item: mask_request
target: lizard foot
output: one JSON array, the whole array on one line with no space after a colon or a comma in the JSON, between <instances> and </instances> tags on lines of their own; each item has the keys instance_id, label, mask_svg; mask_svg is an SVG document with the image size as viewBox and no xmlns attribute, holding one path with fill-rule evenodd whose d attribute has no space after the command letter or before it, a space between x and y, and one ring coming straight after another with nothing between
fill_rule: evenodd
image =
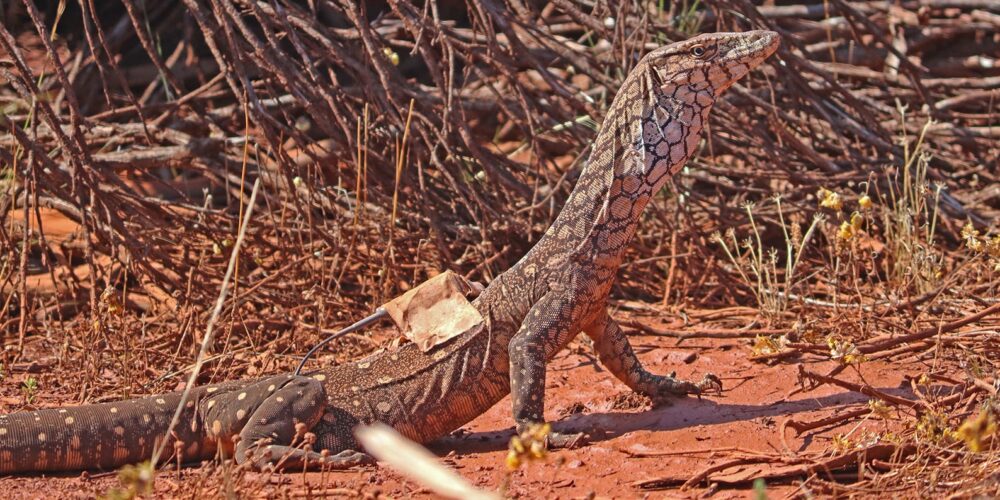
<instances>
[{"instance_id":1,"label":"lizard foot","mask_svg":"<svg viewBox=\"0 0 1000 500\"><path fill-rule=\"evenodd\" d=\"M516 436L512 439L512 443L517 442L526 448L536 445L540 445L547 449L571 449L576 448L585 444L585 434L581 432L573 433L558 432L551 430L550 424L546 423L529 423L521 423L515 428Z\"/></svg>"},{"instance_id":2,"label":"lizard foot","mask_svg":"<svg viewBox=\"0 0 1000 500\"><path fill-rule=\"evenodd\" d=\"M546 442L547 449L574 449L583 446L586 442L586 436L583 432L571 433L551 432L547 435Z\"/></svg>"},{"instance_id":3,"label":"lizard foot","mask_svg":"<svg viewBox=\"0 0 1000 500\"><path fill-rule=\"evenodd\" d=\"M322 464L325 466L333 466L334 469L341 468L348 468L357 466L374 465L377 463L375 458L365 453L349 449L333 455L324 458Z\"/></svg>"},{"instance_id":4,"label":"lizard foot","mask_svg":"<svg viewBox=\"0 0 1000 500\"><path fill-rule=\"evenodd\" d=\"M670 397L682 396L690 394L699 395L711 391L718 392L722 392L722 382L718 377L710 373L706 374L701 381L696 383L676 378L676 373L672 373L666 376L657 377L657 383L655 392L649 395L655 405L669 404Z\"/></svg>"},{"instance_id":5,"label":"lizard foot","mask_svg":"<svg viewBox=\"0 0 1000 500\"><path fill-rule=\"evenodd\" d=\"M723 385L721 379L712 373L706 373L701 380L696 384L702 392L707 392L710 390L721 394L723 390Z\"/></svg>"},{"instance_id":6,"label":"lizard foot","mask_svg":"<svg viewBox=\"0 0 1000 500\"><path fill-rule=\"evenodd\" d=\"M332 455L307 451L292 447L273 445L263 447L260 454L252 459L255 467L260 470L271 469L283 470L288 469L300 469L304 468L313 469L342 470L354 467L375 464L376 460L371 455L348 449Z\"/></svg>"}]
</instances>

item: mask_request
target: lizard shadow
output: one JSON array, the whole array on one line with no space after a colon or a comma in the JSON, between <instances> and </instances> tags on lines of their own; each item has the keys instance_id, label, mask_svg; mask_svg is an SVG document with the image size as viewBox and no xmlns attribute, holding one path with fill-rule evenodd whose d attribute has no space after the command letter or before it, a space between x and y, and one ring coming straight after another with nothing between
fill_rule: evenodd
<instances>
[{"instance_id":1,"label":"lizard shadow","mask_svg":"<svg viewBox=\"0 0 1000 500\"><path fill-rule=\"evenodd\" d=\"M589 413L575 413L552 423L554 431L564 433L586 433L586 443L590 444L614 439L628 433L638 431L670 431L695 426L709 426L765 418L783 417L846 405L866 404L871 398L862 394L851 392L845 392L820 397L758 404L726 404L724 396L711 399L685 398L673 400L672 404L658 406L646 411L600 411ZM436 453L463 455L505 450L513 434L513 427L492 431L467 432L446 436L429 444L429 448ZM884 387L877 390L893 396L916 399L910 387ZM778 433L778 425L768 427Z\"/></svg>"}]
</instances>

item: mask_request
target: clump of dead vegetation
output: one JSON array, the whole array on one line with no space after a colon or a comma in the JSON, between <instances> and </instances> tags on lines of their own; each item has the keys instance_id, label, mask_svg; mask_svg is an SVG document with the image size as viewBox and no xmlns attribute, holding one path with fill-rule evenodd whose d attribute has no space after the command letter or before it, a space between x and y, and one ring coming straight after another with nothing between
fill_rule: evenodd
<instances>
[{"instance_id":1,"label":"clump of dead vegetation","mask_svg":"<svg viewBox=\"0 0 1000 500\"><path fill-rule=\"evenodd\" d=\"M700 154L666 194L650 205L616 296L707 308L752 305L761 317L749 356L766 363L828 358L841 363L832 373L802 372L803 384L837 384L872 396L871 407L852 409L844 419L905 419L907 432L874 436L846 433L826 457L804 457L771 480L806 477L809 490L851 494L885 487L926 494L996 492L996 296L1000 261L997 127L1000 75L995 63L1000 15L992 1L908 0L891 4L836 1L757 7L743 0L686 2L480 1L411 2L188 0L181 2L13 2L0 5L0 255L3 392L30 408L42 392L54 401L107 399L175 388L190 369L255 181L262 189L236 268L205 378L231 378L288 369L324 332L366 314L374 305L448 267L487 282L521 256L557 213L581 169L593 134L621 80L640 55L657 45L702 31L769 28L784 35L780 52L721 101ZM933 367L915 377L911 400L873 393L862 377L866 360L928 358ZM329 356L342 359L372 349L378 342L355 335ZM797 433L835 422L788 423ZM681 480L694 487L711 476Z\"/></svg>"}]
</instances>

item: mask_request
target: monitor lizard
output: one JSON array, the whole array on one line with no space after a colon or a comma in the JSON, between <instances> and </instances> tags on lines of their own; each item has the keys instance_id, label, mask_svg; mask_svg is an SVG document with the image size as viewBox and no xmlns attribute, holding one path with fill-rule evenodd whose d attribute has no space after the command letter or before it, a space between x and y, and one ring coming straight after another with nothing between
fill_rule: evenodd
<instances>
[{"instance_id":1,"label":"monitor lizard","mask_svg":"<svg viewBox=\"0 0 1000 500\"><path fill-rule=\"evenodd\" d=\"M149 459L156 443L169 438L177 461L209 460L219 452L260 469L276 463L346 468L372 461L356 444L352 430L358 425L382 421L413 441L428 442L457 429L511 394L514 421L519 430L543 421L546 363L583 330L592 340L601 363L632 390L650 396L696 394L718 380L709 378L697 383L651 373L642 367L620 326L609 315L605 304L616 273L646 203L698 148L701 132L716 98L776 50L779 36L770 30L705 34L655 49L640 60L623 82L598 132L588 162L560 214L536 244L513 267L495 278L472 303L487 324L479 333L460 336L425 353L410 343L304 376L283 374L257 380L228 382L195 388L183 409L179 425L167 436L168 425L181 397L179 392L137 399L0 415L0 473L11 473L112 468ZM551 446L573 443L575 435L551 434ZM312 438L309 447L301 446L307 434Z\"/></svg>"}]
</instances>

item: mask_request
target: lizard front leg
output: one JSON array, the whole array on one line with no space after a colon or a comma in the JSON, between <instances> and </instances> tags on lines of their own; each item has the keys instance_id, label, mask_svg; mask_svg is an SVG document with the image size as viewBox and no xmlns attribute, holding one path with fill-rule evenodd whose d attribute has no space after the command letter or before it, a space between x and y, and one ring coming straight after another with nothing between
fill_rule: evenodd
<instances>
[{"instance_id":1,"label":"lizard front leg","mask_svg":"<svg viewBox=\"0 0 1000 500\"><path fill-rule=\"evenodd\" d=\"M512 407L517 432L522 433L532 424L544 424L544 395L548 354L556 351L578 332L575 312L570 302L561 300L555 292L550 292L532 306L517 332L510 341L508 346ZM549 447L571 447L579 442L583 434L566 434L551 432L547 438Z\"/></svg>"},{"instance_id":2,"label":"lizard front leg","mask_svg":"<svg viewBox=\"0 0 1000 500\"><path fill-rule=\"evenodd\" d=\"M721 390L721 382L715 375L707 374L703 380L697 383L677 379L672 375L666 376L653 374L645 369L635 354L628 339L617 322L604 312L600 318L584 329L585 333L592 339L600 361L615 376L635 392L646 395L659 402L664 396L676 395L699 394L712 386Z\"/></svg>"},{"instance_id":3,"label":"lizard front leg","mask_svg":"<svg viewBox=\"0 0 1000 500\"><path fill-rule=\"evenodd\" d=\"M370 456L348 449L331 451L333 455L325 455L304 448L306 435L323 416L327 400L325 390L321 382L311 377L283 375L255 382L239 395L231 394L224 400L218 400L209 411L208 421L220 422L227 421L243 427L238 431L240 439L235 451L236 462L240 464L250 461L258 470L272 467L281 468L324 467L334 469L343 469L375 462Z\"/></svg>"}]
</instances>

